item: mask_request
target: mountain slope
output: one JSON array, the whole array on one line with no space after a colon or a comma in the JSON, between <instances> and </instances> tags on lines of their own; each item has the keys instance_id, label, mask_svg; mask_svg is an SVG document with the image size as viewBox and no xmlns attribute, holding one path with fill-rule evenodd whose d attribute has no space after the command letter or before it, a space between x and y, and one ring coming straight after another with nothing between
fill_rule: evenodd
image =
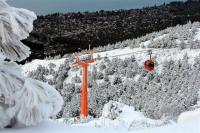
<instances>
[{"instance_id":1,"label":"mountain slope","mask_svg":"<svg viewBox=\"0 0 200 133\"><path fill-rule=\"evenodd\" d=\"M143 112L145 116L153 119L168 120L172 120L176 121L182 112L199 108L197 104L200 100L198 92L200 84L198 80L200 77L199 69L200 55L200 23L189 23L183 26L172 27L159 32L152 33L140 38L119 42L114 45L109 45L105 47L100 47L95 49L96 52L94 56L97 60L89 69L89 112L93 117L98 118L102 116L102 111L105 104L112 100L116 101L135 107L136 111ZM29 76L45 81L47 81L56 86L63 96L65 103L64 108L59 117L68 118L79 116L80 105L81 69L69 67L73 60L72 55L67 55L66 59L52 60L45 60L35 61L28 63L23 66L23 71ZM155 63L155 71L151 73L144 72L143 65L144 61L149 58L147 52L148 50L152 50ZM30 68L34 65L34 69ZM41 66L37 68L40 64Z\"/></svg>"}]
</instances>

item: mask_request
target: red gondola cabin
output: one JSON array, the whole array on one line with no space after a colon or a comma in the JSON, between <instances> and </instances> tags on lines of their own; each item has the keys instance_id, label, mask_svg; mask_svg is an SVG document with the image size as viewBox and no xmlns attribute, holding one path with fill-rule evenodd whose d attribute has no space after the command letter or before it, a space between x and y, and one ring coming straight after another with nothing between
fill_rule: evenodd
<instances>
[{"instance_id":1,"label":"red gondola cabin","mask_svg":"<svg viewBox=\"0 0 200 133\"><path fill-rule=\"evenodd\" d=\"M151 60L146 60L144 64L144 66L145 70L150 72L154 70L154 62Z\"/></svg>"}]
</instances>

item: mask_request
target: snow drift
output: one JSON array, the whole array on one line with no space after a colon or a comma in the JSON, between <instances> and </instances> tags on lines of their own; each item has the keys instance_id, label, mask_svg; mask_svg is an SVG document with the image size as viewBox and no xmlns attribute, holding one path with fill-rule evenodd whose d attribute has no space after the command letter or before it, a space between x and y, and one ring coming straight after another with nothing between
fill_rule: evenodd
<instances>
[{"instance_id":1,"label":"snow drift","mask_svg":"<svg viewBox=\"0 0 200 133\"><path fill-rule=\"evenodd\" d=\"M65 123L70 124L73 126L84 126L96 128L111 129L117 129L125 131L130 130L138 130L155 127L159 127L167 124L167 121L161 120L154 120L146 117L143 113L136 111L134 107L129 106L119 102L111 101L109 103L105 104L103 109L102 116L99 118L91 119L93 118L87 118L90 119L86 123L81 121L77 123L77 119L75 118L68 119L64 120ZM61 122L63 121L62 119Z\"/></svg>"}]
</instances>

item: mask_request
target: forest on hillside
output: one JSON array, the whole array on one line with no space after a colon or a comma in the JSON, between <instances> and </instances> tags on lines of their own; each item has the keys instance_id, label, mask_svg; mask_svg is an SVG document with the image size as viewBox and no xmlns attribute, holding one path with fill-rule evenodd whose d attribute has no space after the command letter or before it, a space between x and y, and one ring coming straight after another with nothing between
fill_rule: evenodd
<instances>
[{"instance_id":1,"label":"forest on hillside","mask_svg":"<svg viewBox=\"0 0 200 133\"><path fill-rule=\"evenodd\" d=\"M94 117L101 117L103 106L111 100L121 102L134 107L138 111L144 112L147 117L155 119L160 119L164 118L167 120L176 120L180 113L197 108L197 102L199 101L198 94L200 82L196 80L200 78L199 69L200 71L200 56L196 55L192 64L189 61L191 57L185 53L182 59L174 61L172 58L177 58L173 55L170 60L165 59L162 64L158 64L158 59L160 55L155 54L153 58L156 68L161 67L161 71L156 70L151 73L145 71L134 55L123 59L119 58L97 57L97 63L90 68L89 73L89 96L89 114ZM159 50L163 53L165 49L171 50L176 49L181 51L176 51L172 54L174 55L184 50L198 50L200 47L200 40L196 37L199 32L200 26L200 22L190 23L185 25L168 28L159 32L154 32L140 38L128 40L111 45L95 48L96 53L105 51L108 52L114 49L120 49L122 52L126 46L132 49L140 47L145 48L155 48ZM29 77L46 82L55 86L58 91L62 94L65 102L64 106L58 117L69 118L78 116L80 112L81 79L82 71L78 68L73 68L69 65L73 62L73 55L66 55L65 57L66 61L55 71L56 64L50 63L47 68L41 65L35 70L27 72ZM149 42L149 46L144 46L145 42Z\"/></svg>"},{"instance_id":2,"label":"forest on hillside","mask_svg":"<svg viewBox=\"0 0 200 133\"><path fill-rule=\"evenodd\" d=\"M89 43L93 47L102 46L114 43L128 39L136 38L152 32L162 30L168 27L175 26L178 24L184 24L190 21L200 21L200 1L189 1L185 2L173 2L169 4L164 4L159 6L147 7L140 9L123 10L105 11L103 10L95 12L86 12L70 13L62 14L58 13L52 14L45 16L38 16L38 19L34 23L34 29L29 38L22 41L31 48L32 54L28 60L31 60L37 58L43 58L47 56L53 56L61 54L62 55L76 51L80 48L84 49L88 47Z\"/></svg>"}]
</instances>

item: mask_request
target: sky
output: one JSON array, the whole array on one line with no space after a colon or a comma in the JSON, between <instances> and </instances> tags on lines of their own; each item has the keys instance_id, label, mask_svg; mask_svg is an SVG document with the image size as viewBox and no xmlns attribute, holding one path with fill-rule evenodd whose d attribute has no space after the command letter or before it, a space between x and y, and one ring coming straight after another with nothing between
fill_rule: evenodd
<instances>
[{"instance_id":1,"label":"sky","mask_svg":"<svg viewBox=\"0 0 200 133\"><path fill-rule=\"evenodd\" d=\"M146 6L159 5L165 3L163 2L168 3L174 1L174 0L7 0L9 4L14 5L12 6L24 8L34 11L37 15L44 15L53 13L58 12L63 12L61 13L70 12L86 11L90 11L107 10L126 9L140 8ZM184 0L175 0L177 1L186 1Z\"/></svg>"}]
</instances>

